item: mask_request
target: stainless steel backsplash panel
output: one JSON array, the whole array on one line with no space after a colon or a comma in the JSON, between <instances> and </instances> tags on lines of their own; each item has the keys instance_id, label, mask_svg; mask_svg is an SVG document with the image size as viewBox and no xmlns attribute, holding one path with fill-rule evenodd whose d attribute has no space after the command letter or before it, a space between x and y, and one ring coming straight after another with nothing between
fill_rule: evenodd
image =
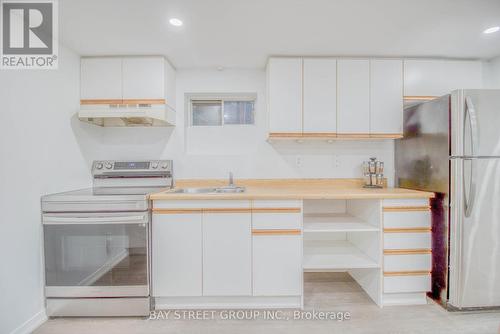
<instances>
[{"instance_id":1,"label":"stainless steel backsplash panel","mask_svg":"<svg viewBox=\"0 0 500 334\"><path fill-rule=\"evenodd\" d=\"M450 94L434 100L409 107L404 110L404 138L395 141L395 157L396 185L400 187L449 194L449 162L450 148L449 144L450 132Z\"/></svg>"}]
</instances>

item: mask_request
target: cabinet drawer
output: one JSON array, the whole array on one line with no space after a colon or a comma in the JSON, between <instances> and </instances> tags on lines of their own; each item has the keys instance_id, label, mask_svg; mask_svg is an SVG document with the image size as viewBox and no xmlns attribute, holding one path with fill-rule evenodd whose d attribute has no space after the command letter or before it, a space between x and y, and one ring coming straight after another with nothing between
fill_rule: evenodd
<instances>
[{"instance_id":1,"label":"cabinet drawer","mask_svg":"<svg viewBox=\"0 0 500 334\"><path fill-rule=\"evenodd\" d=\"M408 254L388 255L384 255L384 271L390 272L405 271L431 271L431 253L427 254Z\"/></svg>"},{"instance_id":2,"label":"cabinet drawer","mask_svg":"<svg viewBox=\"0 0 500 334\"><path fill-rule=\"evenodd\" d=\"M252 229L302 229L302 213L290 213L286 212L274 213L266 213L252 212Z\"/></svg>"},{"instance_id":3,"label":"cabinet drawer","mask_svg":"<svg viewBox=\"0 0 500 334\"><path fill-rule=\"evenodd\" d=\"M431 249L431 232L425 232L423 233L384 233L384 249Z\"/></svg>"},{"instance_id":4,"label":"cabinet drawer","mask_svg":"<svg viewBox=\"0 0 500 334\"><path fill-rule=\"evenodd\" d=\"M253 296L271 296L302 295L302 235L253 235Z\"/></svg>"},{"instance_id":5,"label":"cabinet drawer","mask_svg":"<svg viewBox=\"0 0 500 334\"><path fill-rule=\"evenodd\" d=\"M398 228L421 227L431 227L431 218L430 211L428 210L426 211L392 211L384 212L383 216L384 224L384 228Z\"/></svg>"},{"instance_id":6,"label":"cabinet drawer","mask_svg":"<svg viewBox=\"0 0 500 334\"><path fill-rule=\"evenodd\" d=\"M412 275L390 276L384 276L384 293L402 293L421 292L425 292L430 291L431 287L431 278L430 274L424 274L420 275Z\"/></svg>"},{"instance_id":7,"label":"cabinet drawer","mask_svg":"<svg viewBox=\"0 0 500 334\"><path fill-rule=\"evenodd\" d=\"M387 199L383 200L383 206L386 207L414 207L425 206L429 206L429 199L425 198L416 198L412 199Z\"/></svg>"},{"instance_id":8,"label":"cabinet drawer","mask_svg":"<svg viewBox=\"0 0 500 334\"><path fill-rule=\"evenodd\" d=\"M302 201L298 200L254 200L252 203L252 207L257 209L260 208L297 208L301 209L302 207Z\"/></svg>"}]
</instances>

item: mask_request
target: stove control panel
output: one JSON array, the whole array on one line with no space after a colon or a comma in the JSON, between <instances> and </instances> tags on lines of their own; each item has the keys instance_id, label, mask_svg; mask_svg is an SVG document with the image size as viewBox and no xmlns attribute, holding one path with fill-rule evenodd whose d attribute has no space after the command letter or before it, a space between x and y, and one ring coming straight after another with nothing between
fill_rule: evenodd
<instances>
[{"instance_id":1,"label":"stove control panel","mask_svg":"<svg viewBox=\"0 0 500 334\"><path fill-rule=\"evenodd\" d=\"M129 176L133 176L135 172L138 174L150 171L157 171L172 174L173 170L172 166L173 164L172 160L168 160L128 161L123 161L106 160L102 161L94 161L92 167L92 173L94 177L105 174L109 176L115 173L117 178L121 174Z\"/></svg>"}]
</instances>

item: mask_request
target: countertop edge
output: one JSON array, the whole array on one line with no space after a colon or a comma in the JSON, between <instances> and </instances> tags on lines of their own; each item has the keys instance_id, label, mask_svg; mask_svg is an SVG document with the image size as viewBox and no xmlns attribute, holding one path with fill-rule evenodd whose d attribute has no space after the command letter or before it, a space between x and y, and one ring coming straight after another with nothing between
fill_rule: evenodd
<instances>
[{"instance_id":1,"label":"countertop edge","mask_svg":"<svg viewBox=\"0 0 500 334\"><path fill-rule=\"evenodd\" d=\"M350 193L347 189L344 194L299 194L295 193L285 194L200 194L188 194L168 193L162 192L152 194L148 197L152 200L311 200L334 199L406 199L433 198L435 193L404 189L409 192L401 193L386 193L382 194L378 193L368 194L357 194Z\"/></svg>"}]
</instances>

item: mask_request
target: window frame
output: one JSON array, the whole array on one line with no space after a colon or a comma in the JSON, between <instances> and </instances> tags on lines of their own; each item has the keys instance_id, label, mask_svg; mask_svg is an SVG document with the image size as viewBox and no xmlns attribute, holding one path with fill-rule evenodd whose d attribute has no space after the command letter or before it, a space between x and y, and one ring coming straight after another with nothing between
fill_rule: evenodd
<instances>
[{"instance_id":1,"label":"window frame","mask_svg":"<svg viewBox=\"0 0 500 334\"><path fill-rule=\"evenodd\" d=\"M204 128L209 127L218 127L222 128L226 127L243 126L256 126L256 111L257 93L205 93L203 94L186 94L186 110L188 110L187 121L188 127L196 128L200 127ZM221 123L220 125L193 125L194 118L193 115L193 102L197 101L202 102L212 102L219 101L221 105L220 115ZM225 123L224 116L224 101L235 102L253 102L254 105L253 110L253 123L229 124Z\"/></svg>"}]
</instances>

